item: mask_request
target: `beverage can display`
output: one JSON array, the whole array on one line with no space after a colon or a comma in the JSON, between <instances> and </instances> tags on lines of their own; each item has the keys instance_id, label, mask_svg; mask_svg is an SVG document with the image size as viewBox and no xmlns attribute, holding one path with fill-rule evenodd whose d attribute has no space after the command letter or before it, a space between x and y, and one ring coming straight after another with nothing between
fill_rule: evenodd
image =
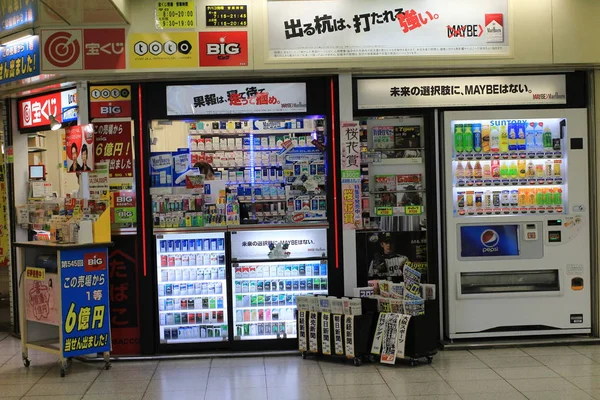
<instances>
[{"instance_id":1,"label":"beverage can display","mask_svg":"<svg viewBox=\"0 0 600 400\"><path fill-rule=\"evenodd\" d=\"M494 207L500 207L501 203L501 191L493 191L493 194L492 203Z\"/></svg>"},{"instance_id":2,"label":"beverage can display","mask_svg":"<svg viewBox=\"0 0 600 400\"><path fill-rule=\"evenodd\" d=\"M510 190L502 190L501 195L501 206L503 207L507 207L511 205L510 196Z\"/></svg>"},{"instance_id":3,"label":"beverage can display","mask_svg":"<svg viewBox=\"0 0 600 400\"><path fill-rule=\"evenodd\" d=\"M466 207L468 208L472 208L474 205L474 192L472 191L468 191L467 190L465 200L466 198Z\"/></svg>"},{"instance_id":4,"label":"beverage can display","mask_svg":"<svg viewBox=\"0 0 600 400\"><path fill-rule=\"evenodd\" d=\"M546 160L545 165L545 176L548 178L553 177L553 162L550 160Z\"/></svg>"},{"instance_id":5,"label":"beverage can display","mask_svg":"<svg viewBox=\"0 0 600 400\"><path fill-rule=\"evenodd\" d=\"M459 192L457 192L457 207L462 209L463 208L465 207L465 192L463 191Z\"/></svg>"},{"instance_id":6,"label":"beverage can display","mask_svg":"<svg viewBox=\"0 0 600 400\"><path fill-rule=\"evenodd\" d=\"M483 192L479 191L475 192L475 207L478 208L482 208L483 204Z\"/></svg>"},{"instance_id":7,"label":"beverage can display","mask_svg":"<svg viewBox=\"0 0 600 400\"><path fill-rule=\"evenodd\" d=\"M484 196L483 205L485 208L489 208L492 207L492 192L490 191L485 191Z\"/></svg>"},{"instance_id":8,"label":"beverage can display","mask_svg":"<svg viewBox=\"0 0 600 400\"><path fill-rule=\"evenodd\" d=\"M555 178L560 178L562 175L561 168L562 160L554 160L553 169L553 174Z\"/></svg>"},{"instance_id":9,"label":"beverage can display","mask_svg":"<svg viewBox=\"0 0 600 400\"><path fill-rule=\"evenodd\" d=\"M513 206L513 207L518 206L518 190L516 189L514 189L510 191L510 205Z\"/></svg>"}]
</instances>

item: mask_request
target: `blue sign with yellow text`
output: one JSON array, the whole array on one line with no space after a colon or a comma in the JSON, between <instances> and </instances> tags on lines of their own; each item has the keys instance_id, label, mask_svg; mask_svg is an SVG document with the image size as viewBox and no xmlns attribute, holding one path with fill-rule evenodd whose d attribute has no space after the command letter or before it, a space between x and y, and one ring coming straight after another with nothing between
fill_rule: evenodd
<instances>
[{"instance_id":1,"label":"blue sign with yellow text","mask_svg":"<svg viewBox=\"0 0 600 400\"><path fill-rule=\"evenodd\" d=\"M40 74L40 61L39 36L32 36L21 41L8 44L10 45L0 47L0 85L2 84L36 76Z\"/></svg>"},{"instance_id":2,"label":"blue sign with yellow text","mask_svg":"<svg viewBox=\"0 0 600 400\"><path fill-rule=\"evenodd\" d=\"M62 317L63 333L62 353L64 357L72 357L109 351L111 347L109 314L109 289L108 252L106 248L99 247L60 251Z\"/></svg>"},{"instance_id":3,"label":"blue sign with yellow text","mask_svg":"<svg viewBox=\"0 0 600 400\"><path fill-rule=\"evenodd\" d=\"M28 24L32 24L35 20L38 3L36 0L0 0L0 31L8 31L15 30Z\"/></svg>"}]
</instances>

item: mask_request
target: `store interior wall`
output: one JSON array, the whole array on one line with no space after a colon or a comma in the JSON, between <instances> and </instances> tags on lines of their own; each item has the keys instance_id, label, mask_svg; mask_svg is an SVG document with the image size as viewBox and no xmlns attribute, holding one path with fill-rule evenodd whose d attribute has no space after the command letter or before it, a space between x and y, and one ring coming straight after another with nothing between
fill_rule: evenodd
<instances>
[{"instance_id":1,"label":"store interior wall","mask_svg":"<svg viewBox=\"0 0 600 400\"><path fill-rule=\"evenodd\" d=\"M152 121L151 140L151 151L154 152L175 151L179 148L189 148L188 139L188 124L183 121L169 121L168 124L164 122L160 123L157 121Z\"/></svg>"}]
</instances>

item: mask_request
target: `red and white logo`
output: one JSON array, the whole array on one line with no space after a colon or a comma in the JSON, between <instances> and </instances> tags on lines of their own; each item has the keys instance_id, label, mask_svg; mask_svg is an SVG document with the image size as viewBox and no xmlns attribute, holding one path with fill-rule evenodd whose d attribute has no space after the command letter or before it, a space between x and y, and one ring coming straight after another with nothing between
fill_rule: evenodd
<instances>
[{"instance_id":1,"label":"red and white logo","mask_svg":"<svg viewBox=\"0 0 600 400\"><path fill-rule=\"evenodd\" d=\"M42 53L42 70L50 71L65 70L83 70L82 47L82 29L73 29L71 30L41 30Z\"/></svg>"},{"instance_id":2,"label":"red and white logo","mask_svg":"<svg viewBox=\"0 0 600 400\"><path fill-rule=\"evenodd\" d=\"M200 52L200 67L211 66L248 66L248 35L246 31L221 31L219 32L199 32Z\"/></svg>"},{"instance_id":3,"label":"red and white logo","mask_svg":"<svg viewBox=\"0 0 600 400\"><path fill-rule=\"evenodd\" d=\"M94 252L90 253L84 253L84 271L89 272L107 269L107 257L105 252Z\"/></svg>"},{"instance_id":4,"label":"red and white logo","mask_svg":"<svg viewBox=\"0 0 600 400\"><path fill-rule=\"evenodd\" d=\"M122 69L126 69L125 46L125 28L115 28L113 29L84 29L84 64L86 70L101 70Z\"/></svg>"}]
</instances>

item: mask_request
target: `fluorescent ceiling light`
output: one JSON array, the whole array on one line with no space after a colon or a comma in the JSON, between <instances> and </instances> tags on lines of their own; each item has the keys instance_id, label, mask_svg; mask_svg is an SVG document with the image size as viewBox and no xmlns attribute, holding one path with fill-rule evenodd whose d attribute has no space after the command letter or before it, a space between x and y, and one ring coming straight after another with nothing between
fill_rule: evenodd
<instances>
[{"instance_id":1,"label":"fluorescent ceiling light","mask_svg":"<svg viewBox=\"0 0 600 400\"><path fill-rule=\"evenodd\" d=\"M16 43L20 42L33 36L34 32L33 33L33 29L25 29L14 34L6 36L2 38L0 38L0 45L5 46L9 46Z\"/></svg>"}]
</instances>

